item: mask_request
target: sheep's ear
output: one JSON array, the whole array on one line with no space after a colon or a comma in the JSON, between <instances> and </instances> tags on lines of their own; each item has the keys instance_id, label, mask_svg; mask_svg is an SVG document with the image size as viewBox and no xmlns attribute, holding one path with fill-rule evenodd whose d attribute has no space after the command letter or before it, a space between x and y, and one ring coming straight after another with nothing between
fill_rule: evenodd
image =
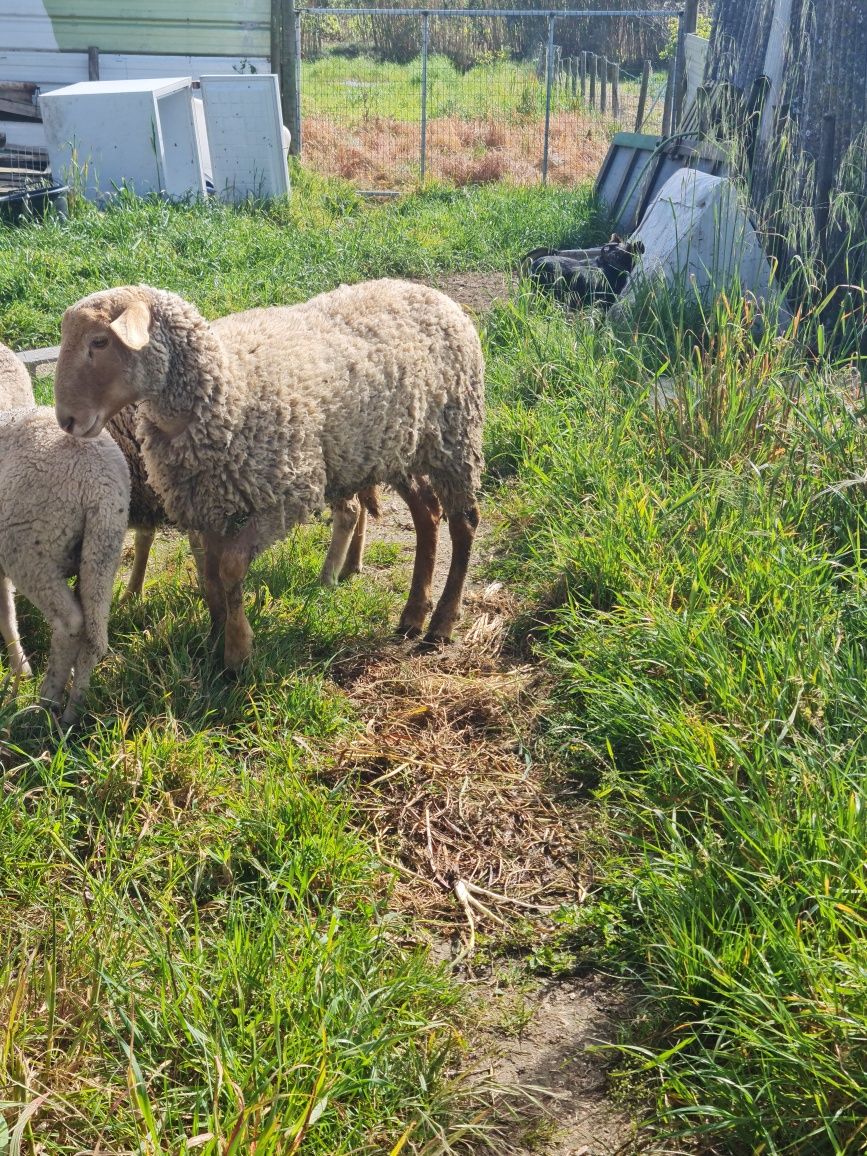
<instances>
[{"instance_id":1,"label":"sheep's ear","mask_svg":"<svg viewBox=\"0 0 867 1156\"><path fill-rule=\"evenodd\" d=\"M144 300L136 300L110 324L110 328L129 349L139 350L149 343L150 310Z\"/></svg>"},{"instance_id":2,"label":"sheep's ear","mask_svg":"<svg viewBox=\"0 0 867 1156\"><path fill-rule=\"evenodd\" d=\"M622 240L619 234L613 233L611 236L609 244L613 244L617 245L622 244Z\"/></svg>"}]
</instances>

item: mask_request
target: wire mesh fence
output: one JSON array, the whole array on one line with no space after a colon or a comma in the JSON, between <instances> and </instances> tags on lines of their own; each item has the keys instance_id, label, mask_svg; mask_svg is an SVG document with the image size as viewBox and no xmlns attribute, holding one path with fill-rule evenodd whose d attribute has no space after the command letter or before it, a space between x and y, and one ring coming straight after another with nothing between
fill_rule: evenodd
<instances>
[{"instance_id":1,"label":"wire mesh fence","mask_svg":"<svg viewBox=\"0 0 867 1156\"><path fill-rule=\"evenodd\" d=\"M309 9L300 12L302 157L305 164L372 189L405 187L427 177L463 184L500 180L526 184L547 180L568 185L596 174L615 130L662 132L671 68L665 57L677 35L677 11L616 12L601 23L610 35L600 35L600 21L581 15L473 10Z\"/></svg>"}]
</instances>

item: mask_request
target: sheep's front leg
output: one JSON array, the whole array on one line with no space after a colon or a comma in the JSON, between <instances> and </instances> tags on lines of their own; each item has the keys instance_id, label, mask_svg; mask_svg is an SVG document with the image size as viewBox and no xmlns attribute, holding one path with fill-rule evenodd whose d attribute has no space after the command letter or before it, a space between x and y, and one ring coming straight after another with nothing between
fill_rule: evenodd
<instances>
[{"instance_id":1,"label":"sheep's front leg","mask_svg":"<svg viewBox=\"0 0 867 1156\"><path fill-rule=\"evenodd\" d=\"M188 535L190 550L193 557L196 569L198 585L200 593L204 596L206 587L205 578L205 547L203 535L196 531L191 530Z\"/></svg>"},{"instance_id":2,"label":"sheep's front leg","mask_svg":"<svg viewBox=\"0 0 867 1156\"><path fill-rule=\"evenodd\" d=\"M216 638L223 629L227 615L226 594L220 572L220 565L225 540L216 535L203 535L202 540L203 548L202 573L203 593L211 617L211 639Z\"/></svg>"},{"instance_id":3,"label":"sheep's front leg","mask_svg":"<svg viewBox=\"0 0 867 1156\"><path fill-rule=\"evenodd\" d=\"M134 554L133 565L126 589L120 600L120 604L123 605L141 596L150 553L155 535L155 529L140 528L135 531Z\"/></svg>"},{"instance_id":4,"label":"sheep's front leg","mask_svg":"<svg viewBox=\"0 0 867 1156\"><path fill-rule=\"evenodd\" d=\"M324 586L335 586L343 568L362 510L360 502L355 497L338 500L332 503L333 518L330 545L320 575L320 583Z\"/></svg>"},{"instance_id":5,"label":"sheep's front leg","mask_svg":"<svg viewBox=\"0 0 867 1156\"><path fill-rule=\"evenodd\" d=\"M14 588L10 580L0 570L0 631L7 647L12 675L16 677L31 677L31 670L20 642L14 598Z\"/></svg>"},{"instance_id":6,"label":"sheep's front leg","mask_svg":"<svg viewBox=\"0 0 867 1156\"><path fill-rule=\"evenodd\" d=\"M39 589L28 589L27 595L47 619L51 630L51 641L47 668L40 691L40 701L51 708L59 704L68 681L81 644L84 628L84 616L78 597L69 587L63 575L44 575Z\"/></svg>"},{"instance_id":7,"label":"sheep's front leg","mask_svg":"<svg viewBox=\"0 0 867 1156\"><path fill-rule=\"evenodd\" d=\"M241 543L229 542L224 549L220 561L220 576L225 592L227 613L225 627L224 660L227 670L237 670L252 654L253 633L245 614L243 603L243 584L251 559L251 550Z\"/></svg>"},{"instance_id":8,"label":"sheep's front leg","mask_svg":"<svg viewBox=\"0 0 867 1156\"><path fill-rule=\"evenodd\" d=\"M460 616L462 596L475 534L480 518L478 506L474 504L468 509L447 515L452 547L452 553L448 575L442 594L432 617L424 640L429 643L451 642L454 627Z\"/></svg>"},{"instance_id":9,"label":"sheep's front leg","mask_svg":"<svg viewBox=\"0 0 867 1156\"><path fill-rule=\"evenodd\" d=\"M401 485L396 488L409 507L416 533L416 551L411 586L407 602L399 621L397 633L408 638L416 638L421 634L425 620L432 607L432 585L436 554L439 525L442 515L442 508L430 484L423 478L414 478L410 485Z\"/></svg>"}]
</instances>

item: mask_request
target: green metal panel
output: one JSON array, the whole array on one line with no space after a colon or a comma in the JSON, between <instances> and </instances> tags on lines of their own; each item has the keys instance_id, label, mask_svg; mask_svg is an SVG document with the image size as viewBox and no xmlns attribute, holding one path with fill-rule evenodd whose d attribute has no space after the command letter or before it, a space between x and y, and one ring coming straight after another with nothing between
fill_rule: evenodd
<instances>
[{"instance_id":1,"label":"green metal panel","mask_svg":"<svg viewBox=\"0 0 867 1156\"><path fill-rule=\"evenodd\" d=\"M43 0L60 49L82 50L91 45L97 46L101 52L131 54L161 54L240 56L270 56L270 0L182 0L150 0L146 5L137 0Z\"/></svg>"}]
</instances>

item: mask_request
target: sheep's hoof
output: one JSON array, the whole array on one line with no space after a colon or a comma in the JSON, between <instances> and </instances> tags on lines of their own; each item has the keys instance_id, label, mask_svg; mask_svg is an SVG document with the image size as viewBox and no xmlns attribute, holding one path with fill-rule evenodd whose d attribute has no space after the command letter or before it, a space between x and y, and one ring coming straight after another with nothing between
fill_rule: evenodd
<instances>
[{"instance_id":1,"label":"sheep's hoof","mask_svg":"<svg viewBox=\"0 0 867 1156\"><path fill-rule=\"evenodd\" d=\"M118 606L121 607L127 606L140 598L141 594L140 590L127 588L121 596L118 602Z\"/></svg>"},{"instance_id":2,"label":"sheep's hoof","mask_svg":"<svg viewBox=\"0 0 867 1156\"><path fill-rule=\"evenodd\" d=\"M362 572L362 567L358 565L342 569L339 575L339 581L342 582L346 581Z\"/></svg>"},{"instance_id":3,"label":"sheep's hoof","mask_svg":"<svg viewBox=\"0 0 867 1156\"><path fill-rule=\"evenodd\" d=\"M227 632L224 649L224 667L231 672L238 671L251 656L253 649L253 635L249 625L246 630Z\"/></svg>"},{"instance_id":4,"label":"sheep's hoof","mask_svg":"<svg viewBox=\"0 0 867 1156\"><path fill-rule=\"evenodd\" d=\"M420 638L422 633L422 628L417 626L405 626L400 623L395 630L395 636L402 639L411 641Z\"/></svg>"},{"instance_id":5,"label":"sheep's hoof","mask_svg":"<svg viewBox=\"0 0 867 1156\"><path fill-rule=\"evenodd\" d=\"M452 641L452 637L435 632L429 631L424 637L420 644L420 648L424 650L430 650L439 649L446 645L449 645Z\"/></svg>"}]
</instances>

